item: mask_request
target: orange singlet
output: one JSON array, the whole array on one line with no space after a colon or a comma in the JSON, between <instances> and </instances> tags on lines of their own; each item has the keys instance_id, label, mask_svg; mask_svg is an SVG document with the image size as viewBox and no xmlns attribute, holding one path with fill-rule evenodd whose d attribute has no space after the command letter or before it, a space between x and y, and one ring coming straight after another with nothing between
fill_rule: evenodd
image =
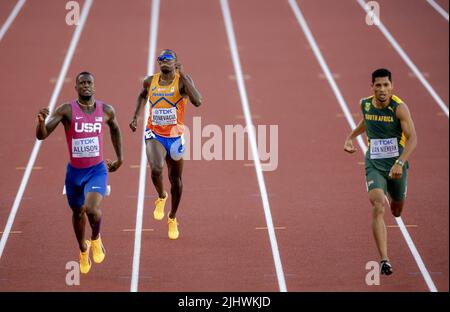
<instances>
[{"instance_id":1,"label":"orange singlet","mask_svg":"<svg viewBox=\"0 0 450 312\"><path fill-rule=\"evenodd\" d=\"M150 112L147 124L147 128L151 130L158 135L165 137L178 137L184 134L184 115L187 99L180 94L179 85L179 81L180 77L178 73L175 74L175 77L170 85L164 86L159 85L160 73L158 73L153 75L152 81L148 91L148 97L150 105Z\"/></svg>"}]
</instances>

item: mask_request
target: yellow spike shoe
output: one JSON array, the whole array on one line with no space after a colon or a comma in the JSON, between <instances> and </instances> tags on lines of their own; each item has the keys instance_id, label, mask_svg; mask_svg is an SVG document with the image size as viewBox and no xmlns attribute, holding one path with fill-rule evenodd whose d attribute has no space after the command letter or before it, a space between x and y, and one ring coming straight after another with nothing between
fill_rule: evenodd
<instances>
[{"instance_id":1,"label":"yellow spike shoe","mask_svg":"<svg viewBox=\"0 0 450 312\"><path fill-rule=\"evenodd\" d=\"M106 251L102 243L102 241L100 235L99 235L98 239L94 240L91 241L92 245L92 247L93 259L95 263L100 263L104 260L106 252Z\"/></svg>"},{"instance_id":2,"label":"yellow spike shoe","mask_svg":"<svg viewBox=\"0 0 450 312\"><path fill-rule=\"evenodd\" d=\"M166 191L165 193L165 197L163 198L158 198L155 202L155 208L153 213L154 217L154 219L158 220L162 220L164 217L164 209L166 201L168 197L168 195Z\"/></svg>"},{"instance_id":3,"label":"yellow spike shoe","mask_svg":"<svg viewBox=\"0 0 450 312\"><path fill-rule=\"evenodd\" d=\"M168 225L169 229L168 233L169 239L178 239L179 235L177 219L175 217L174 219L168 218Z\"/></svg>"},{"instance_id":4,"label":"yellow spike shoe","mask_svg":"<svg viewBox=\"0 0 450 312\"><path fill-rule=\"evenodd\" d=\"M89 255L91 244L92 243L88 240L86 240L86 242L87 248L85 252L81 252L80 250L80 272L84 274L86 274L90 271L91 265L91 261Z\"/></svg>"}]
</instances>

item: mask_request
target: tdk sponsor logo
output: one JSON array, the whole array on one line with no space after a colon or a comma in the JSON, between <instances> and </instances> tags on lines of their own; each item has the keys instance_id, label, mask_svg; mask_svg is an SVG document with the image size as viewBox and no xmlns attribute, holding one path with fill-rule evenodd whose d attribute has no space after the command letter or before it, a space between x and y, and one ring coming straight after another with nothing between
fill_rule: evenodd
<instances>
[{"instance_id":1,"label":"tdk sponsor logo","mask_svg":"<svg viewBox=\"0 0 450 312\"><path fill-rule=\"evenodd\" d=\"M172 110L170 109L165 109L161 108L159 109L154 111L155 114L162 115L171 114L172 112Z\"/></svg>"}]
</instances>

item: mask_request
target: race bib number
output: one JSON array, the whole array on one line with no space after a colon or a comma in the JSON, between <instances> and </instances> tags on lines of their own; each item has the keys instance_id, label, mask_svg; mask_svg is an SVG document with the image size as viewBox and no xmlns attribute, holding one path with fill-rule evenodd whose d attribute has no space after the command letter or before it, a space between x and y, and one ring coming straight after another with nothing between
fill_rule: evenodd
<instances>
[{"instance_id":1,"label":"race bib number","mask_svg":"<svg viewBox=\"0 0 450 312\"><path fill-rule=\"evenodd\" d=\"M168 125L176 125L177 123L177 109L174 107L170 108L153 108L152 111L152 125L157 125L161 126Z\"/></svg>"},{"instance_id":2,"label":"race bib number","mask_svg":"<svg viewBox=\"0 0 450 312\"><path fill-rule=\"evenodd\" d=\"M370 142L370 158L373 159L381 159L397 157L399 156L399 152L397 138L390 138L386 139L371 139Z\"/></svg>"},{"instance_id":3,"label":"race bib number","mask_svg":"<svg viewBox=\"0 0 450 312\"><path fill-rule=\"evenodd\" d=\"M100 147L98 137L89 137L91 138L72 139L72 157L75 158L81 158L96 157L100 155Z\"/></svg>"}]
</instances>

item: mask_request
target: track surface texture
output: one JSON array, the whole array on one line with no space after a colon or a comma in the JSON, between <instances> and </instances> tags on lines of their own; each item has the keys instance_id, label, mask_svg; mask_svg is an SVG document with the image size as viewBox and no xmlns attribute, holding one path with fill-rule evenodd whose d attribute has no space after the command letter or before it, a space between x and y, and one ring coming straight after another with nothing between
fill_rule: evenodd
<instances>
[{"instance_id":1,"label":"track surface texture","mask_svg":"<svg viewBox=\"0 0 450 312\"><path fill-rule=\"evenodd\" d=\"M228 0L161 0L157 12L153 12L152 0L94 0L67 69L56 106L75 98L74 81L76 74L86 70L95 74L97 97L115 107L123 137L124 165L115 173L108 174L113 193L102 201L102 236L107 252L106 260L81 277L80 285L75 287L66 285L66 262L78 260L78 249L71 223L71 212L62 193L67 159L65 136L62 125L40 146L28 180L23 181L35 141L36 114L40 108L48 106L76 28L66 24L64 0L27 0L13 19L0 42L0 58L2 101L0 108L0 167L0 229L5 244L0 259L0 291L130 291L134 272L138 272L136 291L177 292L237 291L242 292L314 291L325 292L431 291L395 220L386 209L389 254L396 273L388 277L382 276L380 286L367 286L366 281L366 262L379 260L371 229L371 208L366 193L362 152L347 155L343 150L344 139L351 129L311 45L293 11L293 5L299 7L355 123L361 119L358 100L370 94L370 74L375 68L386 67L392 71L396 94L409 105L420 142L410 161L407 200L402 219L437 291L449 291L449 118L419 78L377 26L365 24L365 11L356 0ZM152 213L156 193L147 167L145 194L139 192L143 113L136 133L130 132L129 125L150 57L149 40L152 14L158 16L155 51L172 48L204 97L199 109L189 103L185 119L191 133L183 177L184 191L178 213L180 238L174 241L167 239L167 221L154 221ZM449 99L449 22L425 0L379 0L381 22L447 107ZM243 108L247 104L254 126L266 126L266 151L277 148L277 168L258 176L259 168L251 158L245 133L244 159L225 160L225 129L247 125ZM145 196L139 253L135 249L137 210L139 196ZM222 143L221 159L208 160L205 155L214 132ZM5 24L18 1L0 0L0 27ZM105 158L115 158L109 134L105 133ZM448 13L448 0L437 0L438 4ZM225 17L224 6L229 8L231 31ZM171 187L164 167L164 182L167 192ZM230 30L237 48L235 55L230 42ZM132 261L137 255L139 262L138 271ZM236 61L240 64L242 78L236 70ZM256 130L256 140L261 143L260 133ZM20 186L26 187L18 199ZM89 2L79 1L81 9ZM271 131L276 137L270 142Z\"/></svg>"}]
</instances>

